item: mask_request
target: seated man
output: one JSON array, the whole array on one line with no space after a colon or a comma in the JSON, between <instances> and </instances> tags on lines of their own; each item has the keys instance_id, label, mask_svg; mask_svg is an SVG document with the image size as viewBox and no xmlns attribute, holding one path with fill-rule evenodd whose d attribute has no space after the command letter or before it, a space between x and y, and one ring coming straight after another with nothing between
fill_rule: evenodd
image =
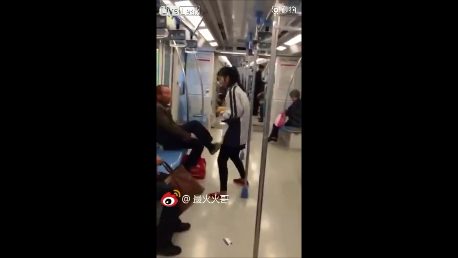
<instances>
[{"instance_id":1,"label":"seated man","mask_svg":"<svg viewBox=\"0 0 458 258\"><path fill-rule=\"evenodd\" d=\"M181 248L172 244L172 237L175 232L181 232L189 230L191 225L188 223L182 223L179 217L179 210L178 206L168 207L163 206L162 211L160 217L159 224L157 228L157 249L156 251L158 255L171 256L177 255L181 253ZM174 190L164 182L158 180L157 185L157 192L156 201L160 201L163 195L168 192L172 192ZM156 161L157 165L161 164L162 160L157 156Z\"/></svg>"},{"instance_id":2,"label":"seated man","mask_svg":"<svg viewBox=\"0 0 458 258\"><path fill-rule=\"evenodd\" d=\"M156 112L157 124L157 141L166 149L179 149L184 148L188 149L191 148L192 150L187 160L183 165L188 170L196 166L205 146L213 156L222 146L218 143L212 143L213 139L209 132L202 124L197 121L191 121L181 126L178 125L173 121L169 105L171 100L171 93L170 88L164 85L159 85L156 90L157 98L157 108ZM190 133L193 133L197 138L192 138Z\"/></svg>"},{"instance_id":3,"label":"seated man","mask_svg":"<svg viewBox=\"0 0 458 258\"><path fill-rule=\"evenodd\" d=\"M293 102L285 112L285 114L288 118L288 120L285 124L284 126L287 126L301 128L302 124L302 117L301 113L302 109L302 105L300 97L300 92L296 89L295 89L290 92L290 96ZM277 141L279 128L274 124L270 135L268 139L269 143L271 141Z\"/></svg>"}]
</instances>

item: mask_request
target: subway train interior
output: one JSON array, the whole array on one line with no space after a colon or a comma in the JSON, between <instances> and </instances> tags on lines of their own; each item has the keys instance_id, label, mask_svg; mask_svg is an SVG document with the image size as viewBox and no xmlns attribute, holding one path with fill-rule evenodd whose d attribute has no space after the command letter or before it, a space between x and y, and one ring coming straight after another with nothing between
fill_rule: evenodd
<instances>
[{"instance_id":1,"label":"subway train interior","mask_svg":"<svg viewBox=\"0 0 458 258\"><path fill-rule=\"evenodd\" d=\"M157 250L157 257L301 257L301 166L302 124L300 110L290 111L301 98L302 32L302 2L287 0L159 0L157 4L156 27L156 92L167 89L172 93L167 107L176 126L183 128L192 121L198 121L200 132L188 131L194 141L203 141L200 137L202 131L209 131L215 150L205 145L197 164L191 169L182 168L187 159L191 159L191 147L187 146L172 148L164 145L157 139L157 174L166 175L165 183L178 170L190 173L195 181L204 189L200 197L192 195L188 201L192 204L180 214L179 219L191 227L175 233L162 250ZM242 161L246 181L242 177L231 157L226 159L227 169L227 188L225 192L221 190L221 153L227 144L225 137L235 122L230 122L239 115L239 135L246 135L246 142L239 142L238 157ZM157 227L164 227L165 210L171 208L163 204L163 196L158 196L157 201ZM218 73L228 67L238 72L239 78L235 84L225 80L225 73ZM181 203L186 191L173 193ZM296 124L290 123L298 113L300 121ZM199 172L199 176L192 175L191 170ZM158 233L158 239L167 237ZM239 91L230 90L238 85ZM221 193L218 197L209 193ZM237 183L234 179L242 179Z\"/></svg>"}]
</instances>

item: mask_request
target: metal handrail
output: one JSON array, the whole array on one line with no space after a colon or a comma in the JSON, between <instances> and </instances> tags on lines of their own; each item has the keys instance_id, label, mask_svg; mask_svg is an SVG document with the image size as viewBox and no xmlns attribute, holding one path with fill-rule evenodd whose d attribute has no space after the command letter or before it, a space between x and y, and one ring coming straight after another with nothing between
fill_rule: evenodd
<instances>
[{"instance_id":1,"label":"metal handrail","mask_svg":"<svg viewBox=\"0 0 458 258\"><path fill-rule=\"evenodd\" d=\"M246 153L245 170L246 175L244 183L246 187L248 183L247 179L248 179L249 162L250 154L251 141L252 123L252 115L254 107L255 89L256 76L257 68L257 50L255 45L254 48L254 59L255 61L253 66L253 70L251 86L250 107L249 123L248 134ZM255 36L256 42L258 38L258 32L256 29Z\"/></svg>"},{"instance_id":2,"label":"metal handrail","mask_svg":"<svg viewBox=\"0 0 458 258\"><path fill-rule=\"evenodd\" d=\"M274 18L273 25L271 50L270 67L268 86L266 90L265 99L266 104L265 121L263 133L262 149L261 156L261 163L258 194L256 215L255 232L253 254L253 258L258 258L259 254L260 229L261 223L263 202L263 198L265 175L267 154L268 138L269 131L270 127L270 117L273 92L273 87L275 79L275 75L274 70L275 70L276 54L276 47L278 39L278 28L275 28L275 25L280 22L280 17L274 14ZM276 4L278 4L278 0L276 0Z\"/></svg>"}]
</instances>

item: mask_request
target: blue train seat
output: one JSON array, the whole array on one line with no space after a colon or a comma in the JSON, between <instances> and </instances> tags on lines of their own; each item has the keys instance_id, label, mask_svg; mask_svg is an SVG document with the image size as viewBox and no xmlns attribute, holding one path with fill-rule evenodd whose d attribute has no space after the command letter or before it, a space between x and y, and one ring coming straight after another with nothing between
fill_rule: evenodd
<instances>
[{"instance_id":1,"label":"blue train seat","mask_svg":"<svg viewBox=\"0 0 458 258\"><path fill-rule=\"evenodd\" d=\"M184 156L187 152L188 151L184 149L178 150L167 150L157 149L157 154L160 158L166 162L174 169L178 168L181 164ZM160 165L161 166L157 166L157 172L162 173L168 174L168 173L164 167Z\"/></svg>"}]
</instances>

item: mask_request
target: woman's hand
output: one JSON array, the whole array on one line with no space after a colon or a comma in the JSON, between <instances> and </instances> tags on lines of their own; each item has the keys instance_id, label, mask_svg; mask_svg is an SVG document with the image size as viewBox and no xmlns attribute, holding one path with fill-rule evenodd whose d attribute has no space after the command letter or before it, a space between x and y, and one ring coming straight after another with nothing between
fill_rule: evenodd
<instances>
[{"instance_id":1,"label":"woman's hand","mask_svg":"<svg viewBox=\"0 0 458 258\"><path fill-rule=\"evenodd\" d=\"M222 106L218 106L220 107L217 107L217 111L215 112L220 113L221 113L225 111L226 107Z\"/></svg>"},{"instance_id":2,"label":"woman's hand","mask_svg":"<svg viewBox=\"0 0 458 258\"><path fill-rule=\"evenodd\" d=\"M216 112L219 117L220 115L221 117L222 113L223 115L226 109L226 107L222 106L221 106L217 108Z\"/></svg>"}]
</instances>

